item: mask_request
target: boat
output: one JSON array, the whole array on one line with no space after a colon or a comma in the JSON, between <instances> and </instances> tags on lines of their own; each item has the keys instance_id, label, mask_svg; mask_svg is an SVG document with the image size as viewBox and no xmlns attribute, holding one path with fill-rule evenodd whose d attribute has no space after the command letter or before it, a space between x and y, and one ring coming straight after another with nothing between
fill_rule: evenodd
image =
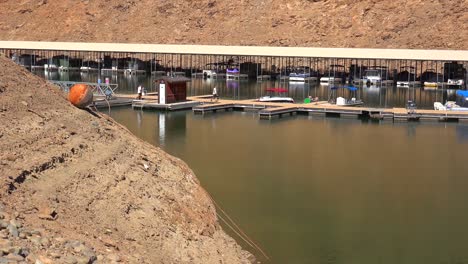
<instances>
[{"instance_id":1,"label":"boat","mask_svg":"<svg viewBox=\"0 0 468 264\"><path fill-rule=\"evenodd\" d=\"M271 96L267 95L269 96L264 96L257 99L257 101L262 102L267 102L284 103L294 103L294 99L290 97L275 96Z\"/></svg>"},{"instance_id":2,"label":"boat","mask_svg":"<svg viewBox=\"0 0 468 264\"><path fill-rule=\"evenodd\" d=\"M416 80L415 67L409 66L403 66L401 67L400 68L400 72L398 73L396 78L397 82L397 87L402 87L419 86L421 82Z\"/></svg>"},{"instance_id":3,"label":"boat","mask_svg":"<svg viewBox=\"0 0 468 264\"><path fill-rule=\"evenodd\" d=\"M248 74L241 74L238 68L230 68L226 69L226 79L231 80L248 79Z\"/></svg>"},{"instance_id":4,"label":"boat","mask_svg":"<svg viewBox=\"0 0 468 264\"><path fill-rule=\"evenodd\" d=\"M389 73L387 67L383 66L374 66L364 71L363 79L363 83L367 84L368 86L375 85L380 85L389 84L393 83L393 81L389 79Z\"/></svg>"},{"instance_id":5,"label":"boat","mask_svg":"<svg viewBox=\"0 0 468 264\"><path fill-rule=\"evenodd\" d=\"M44 64L44 71L50 71L48 72L54 71L58 71L58 66L55 64L51 63L49 64Z\"/></svg>"},{"instance_id":6,"label":"boat","mask_svg":"<svg viewBox=\"0 0 468 264\"><path fill-rule=\"evenodd\" d=\"M466 74L466 70L463 66L463 64L459 64L456 62L453 62L449 63L445 63L444 66L444 77L447 78L447 85L452 87L454 86L461 89L465 87L465 81L467 77Z\"/></svg>"},{"instance_id":7,"label":"boat","mask_svg":"<svg viewBox=\"0 0 468 264\"><path fill-rule=\"evenodd\" d=\"M336 101L336 105L339 106L355 106L362 105L363 103L363 101L359 99L354 98L354 97L349 100L346 100L346 99L342 97L338 97Z\"/></svg>"},{"instance_id":8,"label":"boat","mask_svg":"<svg viewBox=\"0 0 468 264\"><path fill-rule=\"evenodd\" d=\"M294 99L290 97L281 96L267 95L262 97L260 97L257 101L262 102L266 102L285 103L294 103ZM284 93L288 92L288 90L284 88L270 88L266 89L267 92L272 93L276 92L279 93Z\"/></svg>"},{"instance_id":9,"label":"boat","mask_svg":"<svg viewBox=\"0 0 468 264\"><path fill-rule=\"evenodd\" d=\"M462 107L456 104L456 102L452 101L447 101L444 106L442 103L438 102L434 102L434 110L447 111L468 111L468 107Z\"/></svg>"},{"instance_id":10,"label":"boat","mask_svg":"<svg viewBox=\"0 0 468 264\"><path fill-rule=\"evenodd\" d=\"M367 71L367 66L352 64L349 68L348 84L351 85L361 85L363 82L363 76L366 69Z\"/></svg>"},{"instance_id":11,"label":"boat","mask_svg":"<svg viewBox=\"0 0 468 264\"><path fill-rule=\"evenodd\" d=\"M290 73L289 74L289 81L292 82L302 82L309 81L316 82L318 79L318 74L317 72L310 69L310 67L306 66L301 66L293 69L294 70Z\"/></svg>"},{"instance_id":12,"label":"boat","mask_svg":"<svg viewBox=\"0 0 468 264\"><path fill-rule=\"evenodd\" d=\"M226 78L229 79L233 79L239 76L240 72L238 68L234 68L232 69L228 68L227 70L226 68Z\"/></svg>"},{"instance_id":13,"label":"boat","mask_svg":"<svg viewBox=\"0 0 468 264\"><path fill-rule=\"evenodd\" d=\"M353 106L362 105L364 102L360 99L356 99L356 98L355 94L358 89L354 86L347 86L344 88L346 88L350 91L351 91L353 97L351 99L347 100L346 98L342 97L338 97L337 96L336 101L333 99L329 100L330 103L339 106ZM332 91L335 91L339 88L337 87L331 87Z\"/></svg>"},{"instance_id":14,"label":"boat","mask_svg":"<svg viewBox=\"0 0 468 264\"><path fill-rule=\"evenodd\" d=\"M346 74L344 70L344 66L342 65L330 65L328 72L325 73L323 77L320 78L320 83L325 84L342 83L344 82L346 78Z\"/></svg>"},{"instance_id":15,"label":"boat","mask_svg":"<svg viewBox=\"0 0 468 264\"><path fill-rule=\"evenodd\" d=\"M438 73L433 69L427 69L426 71L422 73L421 77L421 81L424 86L427 87L435 87L442 86L443 84L444 79L442 75Z\"/></svg>"},{"instance_id":16,"label":"boat","mask_svg":"<svg viewBox=\"0 0 468 264\"><path fill-rule=\"evenodd\" d=\"M204 66L207 68L202 71L204 80L205 79L209 78L212 79L222 79L226 78L226 72L225 68L227 64L224 62L217 62L215 63L209 63Z\"/></svg>"}]
</instances>

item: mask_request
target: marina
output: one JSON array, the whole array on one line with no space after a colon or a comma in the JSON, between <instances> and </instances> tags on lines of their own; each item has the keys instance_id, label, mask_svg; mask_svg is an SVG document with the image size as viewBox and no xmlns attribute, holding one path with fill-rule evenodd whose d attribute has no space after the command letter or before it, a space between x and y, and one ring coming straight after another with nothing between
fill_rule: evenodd
<instances>
[{"instance_id":1,"label":"marina","mask_svg":"<svg viewBox=\"0 0 468 264\"><path fill-rule=\"evenodd\" d=\"M133 1L129 0L29 1L0 0L0 118L2 122L0 133L0 187L0 263L56 263L293 264L468 264L468 83L468 0L440 1L299 0L243 1Z\"/></svg>"}]
</instances>

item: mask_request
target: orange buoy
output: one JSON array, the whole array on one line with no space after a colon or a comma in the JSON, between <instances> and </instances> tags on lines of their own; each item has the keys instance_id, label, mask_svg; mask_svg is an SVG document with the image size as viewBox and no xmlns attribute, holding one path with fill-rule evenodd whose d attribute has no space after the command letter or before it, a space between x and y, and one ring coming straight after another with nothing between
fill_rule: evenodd
<instances>
[{"instance_id":1,"label":"orange buoy","mask_svg":"<svg viewBox=\"0 0 468 264\"><path fill-rule=\"evenodd\" d=\"M93 98L93 94L90 88L85 84L76 84L71 87L71 88L69 92L68 99L72 104L79 108L83 108L91 104L92 104Z\"/></svg>"}]
</instances>

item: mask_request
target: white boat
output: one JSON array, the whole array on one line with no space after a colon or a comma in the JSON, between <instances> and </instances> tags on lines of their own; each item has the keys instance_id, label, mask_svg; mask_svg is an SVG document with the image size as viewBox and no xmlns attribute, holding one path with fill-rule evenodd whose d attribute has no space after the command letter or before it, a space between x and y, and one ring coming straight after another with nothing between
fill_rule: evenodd
<instances>
[{"instance_id":1,"label":"white boat","mask_svg":"<svg viewBox=\"0 0 468 264\"><path fill-rule=\"evenodd\" d=\"M57 65L53 64L44 64L44 71L58 71L58 69Z\"/></svg>"},{"instance_id":2,"label":"white boat","mask_svg":"<svg viewBox=\"0 0 468 264\"><path fill-rule=\"evenodd\" d=\"M326 72L324 76L320 78L320 83L323 84L328 84L341 83L345 80L346 76L343 65L330 65L328 72Z\"/></svg>"},{"instance_id":3,"label":"white boat","mask_svg":"<svg viewBox=\"0 0 468 264\"><path fill-rule=\"evenodd\" d=\"M447 85L452 86L456 86L463 87L464 85L464 80L462 79L448 79L447 84Z\"/></svg>"},{"instance_id":4,"label":"white boat","mask_svg":"<svg viewBox=\"0 0 468 264\"><path fill-rule=\"evenodd\" d=\"M342 83L342 80L344 79L337 77L321 77L320 79L320 83L325 84Z\"/></svg>"},{"instance_id":5,"label":"white boat","mask_svg":"<svg viewBox=\"0 0 468 264\"><path fill-rule=\"evenodd\" d=\"M216 78L220 79L218 78L224 78L222 79L226 78L226 74L224 73L217 72L214 70L203 70L203 74L205 78L211 78L216 79Z\"/></svg>"},{"instance_id":6,"label":"white boat","mask_svg":"<svg viewBox=\"0 0 468 264\"><path fill-rule=\"evenodd\" d=\"M468 108L466 107L461 107L458 105L453 101L447 101L445 105L439 102L434 102L434 110L445 111L468 111Z\"/></svg>"},{"instance_id":7,"label":"white boat","mask_svg":"<svg viewBox=\"0 0 468 264\"><path fill-rule=\"evenodd\" d=\"M353 106L362 105L363 103L363 101L359 99L354 98L354 97L349 100L346 100L346 99L342 97L338 97L336 101L336 105L339 106Z\"/></svg>"},{"instance_id":8,"label":"white boat","mask_svg":"<svg viewBox=\"0 0 468 264\"><path fill-rule=\"evenodd\" d=\"M290 97L272 96L264 96L260 98L256 101L263 102L268 102L285 103L294 103L294 99Z\"/></svg>"},{"instance_id":9,"label":"white boat","mask_svg":"<svg viewBox=\"0 0 468 264\"><path fill-rule=\"evenodd\" d=\"M378 85L393 84L393 81L388 79L389 76L387 68L383 66L376 66L364 71L363 82L364 83L368 85Z\"/></svg>"},{"instance_id":10,"label":"white boat","mask_svg":"<svg viewBox=\"0 0 468 264\"><path fill-rule=\"evenodd\" d=\"M421 82L417 81L397 81L397 87L410 87L410 86L412 87L417 86L417 87L421 86Z\"/></svg>"},{"instance_id":11,"label":"white boat","mask_svg":"<svg viewBox=\"0 0 468 264\"><path fill-rule=\"evenodd\" d=\"M318 76L317 72L310 69L310 67L306 66L299 66L301 67L296 67L289 75L289 81L292 82L307 82L305 81L311 82L315 82L318 80L317 76Z\"/></svg>"}]
</instances>

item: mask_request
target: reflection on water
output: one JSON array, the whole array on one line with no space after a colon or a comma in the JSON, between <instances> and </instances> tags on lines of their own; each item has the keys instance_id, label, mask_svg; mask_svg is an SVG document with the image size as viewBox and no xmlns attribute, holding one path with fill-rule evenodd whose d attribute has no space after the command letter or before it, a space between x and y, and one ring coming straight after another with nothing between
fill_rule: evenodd
<instances>
[{"instance_id":1,"label":"reflection on water","mask_svg":"<svg viewBox=\"0 0 468 264\"><path fill-rule=\"evenodd\" d=\"M141 138L184 160L193 169L203 185L230 215L272 258L271 263L358 263L363 264L468 263L468 191L468 164L466 160L468 125L449 123L435 123L381 124L355 120L296 116L269 121L259 120L256 113L242 112L221 112L210 115L193 115L190 111L165 113L133 110L129 108L114 108L111 115Z\"/></svg>"},{"instance_id":2,"label":"reflection on water","mask_svg":"<svg viewBox=\"0 0 468 264\"><path fill-rule=\"evenodd\" d=\"M282 95L294 98L296 102L301 102L309 96L317 97L321 100L327 100L330 98L339 96L350 99L352 97L363 100L365 106L374 107L404 107L409 99L416 102L419 108L433 109L433 103L437 101L442 102L449 100L455 100L455 90L416 88L403 88L391 86L386 86L380 87L374 86L366 87L368 86L360 87L355 95L347 89L343 88L336 89L336 94L332 94L330 87L326 85L313 84L297 82L279 81L268 81L258 82L254 80L198 79L192 79L188 87L188 95L202 95L211 94L214 87L217 87L217 91L221 98L232 99L252 99L267 95L266 88L280 87L288 89L288 93ZM150 75L129 75L119 74L98 76L96 72L85 73L77 72L54 72L46 73L37 70L36 74L51 80L72 81L97 82L99 78L104 82L105 78L109 78L110 82L118 84L118 88L117 93L136 93L136 88L141 84L146 88L148 92L153 92L158 91L154 85L155 78Z\"/></svg>"}]
</instances>

